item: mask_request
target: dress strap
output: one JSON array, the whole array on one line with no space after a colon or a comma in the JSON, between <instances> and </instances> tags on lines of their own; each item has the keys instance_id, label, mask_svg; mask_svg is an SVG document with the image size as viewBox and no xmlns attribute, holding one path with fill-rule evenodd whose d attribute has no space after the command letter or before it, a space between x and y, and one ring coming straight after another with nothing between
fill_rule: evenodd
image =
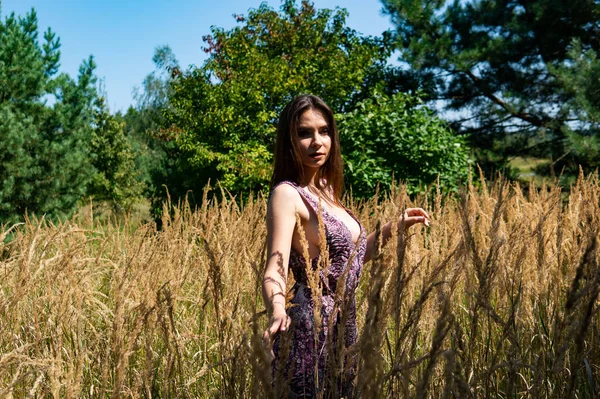
<instances>
[{"instance_id":1,"label":"dress strap","mask_svg":"<svg viewBox=\"0 0 600 399\"><path fill-rule=\"evenodd\" d=\"M312 197L301 187L296 183L291 181L283 181L273 186L273 190L278 186L282 184L287 184L295 188L296 190L305 201L305 202L309 204L316 215L318 214L318 210L319 206L317 201Z\"/></svg>"}]
</instances>

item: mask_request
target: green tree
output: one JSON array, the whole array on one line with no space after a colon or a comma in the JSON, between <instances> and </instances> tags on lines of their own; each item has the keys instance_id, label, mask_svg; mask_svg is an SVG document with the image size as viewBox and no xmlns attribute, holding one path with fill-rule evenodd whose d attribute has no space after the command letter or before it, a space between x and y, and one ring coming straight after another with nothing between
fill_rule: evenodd
<instances>
[{"instance_id":1,"label":"green tree","mask_svg":"<svg viewBox=\"0 0 600 399\"><path fill-rule=\"evenodd\" d=\"M131 126L136 132L145 133L156 132L165 126L163 114L169 105L169 98L172 93L172 87L173 73L177 74L179 70L179 64L171 48L167 45L156 47L152 59L156 69L145 77L140 87L134 87L134 98L136 102L135 106L132 111L132 121L136 124ZM133 110L138 110L138 115L133 116Z\"/></svg>"},{"instance_id":2,"label":"green tree","mask_svg":"<svg viewBox=\"0 0 600 399\"><path fill-rule=\"evenodd\" d=\"M378 185L383 190L389 189L393 180L401 180L407 184L410 193L420 192L438 179L443 190L453 190L466 181L469 171L468 149L464 136L458 136L442 121L433 115L432 111L422 106L418 97L400 93L390 96L375 93L372 97L359 103L353 111L337 116L341 134L342 147L346 169L346 181L352 186L353 196L366 197L374 194Z\"/></svg>"},{"instance_id":3,"label":"green tree","mask_svg":"<svg viewBox=\"0 0 600 399\"><path fill-rule=\"evenodd\" d=\"M125 121L121 117L111 115L105 104L104 99L99 98L95 114L94 129L91 136L90 147L92 158L92 163L96 170L89 192L97 200L110 202L117 211L128 208L136 201L140 199L144 185L141 179L140 171L135 165L133 148L125 133Z\"/></svg>"},{"instance_id":4,"label":"green tree","mask_svg":"<svg viewBox=\"0 0 600 399\"><path fill-rule=\"evenodd\" d=\"M564 63L553 71L557 76L563 88L569 95L569 105L577 114L577 124L565 125L564 130L567 139L566 153L572 153L576 159L590 168L600 168L600 61L597 57L597 52L591 49L585 50L579 41L575 40L569 54L569 62ZM562 163L557 160L558 165Z\"/></svg>"},{"instance_id":5,"label":"green tree","mask_svg":"<svg viewBox=\"0 0 600 399\"><path fill-rule=\"evenodd\" d=\"M579 162L589 167L586 158L571 148L597 134L581 117L581 104L575 101L576 93L564 84L564 80L556 71L567 69L575 71L570 53L575 39L584 51L592 50L597 52L600 44L600 3L593 0L532 0L471 0L463 1L383 0L384 8L397 27L397 43L403 60L410 64L414 72L434 88L431 100L441 100L452 113L462 131L472 134L473 141L480 149L480 154L495 152L495 161L505 161L508 155L533 155L562 161L562 165L575 170Z\"/></svg>"},{"instance_id":6,"label":"green tree","mask_svg":"<svg viewBox=\"0 0 600 399\"><path fill-rule=\"evenodd\" d=\"M179 73L179 65L174 53L168 45L156 47L152 60L155 66L155 70L146 76L140 87L134 90L135 106L130 107L122 118L126 125L125 128L134 153L135 164L143 183L145 196L151 200L151 209L153 214L158 217L162 212L162 203L166 196L167 188L171 197L178 198L187 195L189 188L198 186L197 170L190 166L188 158L182 155L180 149L165 131L167 124L165 116L171 108L170 101L173 91L173 84Z\"/></svg>"},{"instance_id":7,"label":"green tree","mask_svg":"<svg viewBox=\"0 0 600 399\"><path fill-rule=\"evenodd\" d=\"M95 65L91 57L81 65L77 82L65 74L58 74L60 41L51 30L45 31L43 45L38 42L37 14L33 10L24 17L16 17L14 12L0 22L0 222L13 222L21 219L25 211L58 216L70 213L85 194L95 172L89 156L89 145L92 129L94 101L96 97L94 69Z\"/></svg>"},{"instance_id":8,"label":"green tree","mask_svg":"<svg viewBox=\"0 0 600 399\"><path fill-rule=\"evenodd\" d=\"M346 10L316 10L310 2L304 0L299 6L293 1L284 1L279 13L263 3L258 9L250 10L246 17L236 16L239 25L231 30L212 28L212 34L204 38L209 57L205 64L178 77L174 84L168 116L170 138L176 142L183 155L197 173L195 185L187 187L198 190L210 179L219 181L227 190L238 191L263 188L268 182L271 174L272 150L278 113L289 100L300 93L312 93L320 96L338 113L350 109L360 94L364 95L363 85L377 68L385 65L389 50L383 39L361 36L355 31L345 26Z\"/></svg>"}]
</instances>

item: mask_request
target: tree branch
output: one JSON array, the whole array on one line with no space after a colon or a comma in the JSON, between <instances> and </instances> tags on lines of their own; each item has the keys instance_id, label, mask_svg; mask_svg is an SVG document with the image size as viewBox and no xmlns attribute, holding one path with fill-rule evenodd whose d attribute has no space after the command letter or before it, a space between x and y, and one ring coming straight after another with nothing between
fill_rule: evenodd
<instances>
[{"instance_id":1,"label":"tree branch","mask_svg":"<svg viewBox=\"0 0 600 399\"><path fill-rule=\"evenodd\" d=\"M469 70L463 71L464 74L468 76L477 88L482 94L484 96L501 107L512 116L527 122L537 127L551 128L551 130L559 130L553 128L550 126L551 118L541 118L525 112L517 112L507 103L492 93L482 89L481 84L481 80Z\"/></svg>"}]
</instances>

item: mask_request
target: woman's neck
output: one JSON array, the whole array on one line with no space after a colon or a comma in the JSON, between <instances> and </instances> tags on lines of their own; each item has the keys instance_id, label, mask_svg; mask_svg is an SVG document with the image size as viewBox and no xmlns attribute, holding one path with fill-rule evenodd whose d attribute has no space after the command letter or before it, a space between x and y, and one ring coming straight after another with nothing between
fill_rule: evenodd
<instances>
[{"instance_id":1,"label":"woman's neck","mask_svg":"<svg viewBox=\"0 0 600 399\"><path fill-rule=\"evenodd\" d=\"M305 187L310 188L317 190L321 187L322 187L322 182L317 182L317 176L319 175L318 170L312 170L308 169L310 170L305 170L304 178L302 182L301 181L301 185Z\"/></svg>"},{"instance_id":2,"label":"woman's neck","mask_svg":"<svg viewBox=\"0 0 600 399\"><path fill-rule=\"evenodd\" d=\"M322 178L318 178L319 174L317 169L316 171L305 171L304 178L300 185L318 197L322 198L328 203L332 205L340 205L339 201L334 197L333 192L331 188L327 186L327 181Z\"/></svg>"}]
</instances>

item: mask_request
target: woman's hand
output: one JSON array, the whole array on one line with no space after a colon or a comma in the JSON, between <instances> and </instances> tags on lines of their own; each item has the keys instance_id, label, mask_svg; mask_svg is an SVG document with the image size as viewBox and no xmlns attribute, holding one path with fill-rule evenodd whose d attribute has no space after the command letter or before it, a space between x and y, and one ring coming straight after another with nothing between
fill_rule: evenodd
<instances>
[{"instance_id":1,"label":"woman's hand","mask_svg":"<svg viewBox=\"0 0 600 399\"><path fill-rule=\"evenodd\" d=\"M415 224L420 223L424 224L426 226L430 226L431 221L426 211L421 208L407 208L397 222L391 221L384 225L381 230L381 247L385 246L392 235L392 230L397 227L399 233L403 233L410 227ZM367 245L364 260L366 262L370 261L375 252L378 242L375 231L367 236Z\"/></svg>"},{"instance_id":2,"label":"woman's hand","mask_svg":"<svg viewBox=\"0 0 600 399\"><path fill-rule=\"evenodd\" d=\"M276 306L270 319L269 324L263 335L263 341L265 346L270 354L272 359L275 357L272 346L273 342L273 337L279 332L285 332L289 327L291 323L291 319L290 318L282 307Z\"/></svg>"},{"instance_id":3,"label":"woman's hand","mask_svg":"<svg viewBox=\"0 0 600 399\"><path fill-rule=\"evenodd\" d=\"M400 218L399 225L399 230L401 231L406 230L415 224L420 223L424 224L426 226L430 226L430 220L428 215L424 209L420 208L407 208L405 210Z\"/></svg>"}]
</instances>

